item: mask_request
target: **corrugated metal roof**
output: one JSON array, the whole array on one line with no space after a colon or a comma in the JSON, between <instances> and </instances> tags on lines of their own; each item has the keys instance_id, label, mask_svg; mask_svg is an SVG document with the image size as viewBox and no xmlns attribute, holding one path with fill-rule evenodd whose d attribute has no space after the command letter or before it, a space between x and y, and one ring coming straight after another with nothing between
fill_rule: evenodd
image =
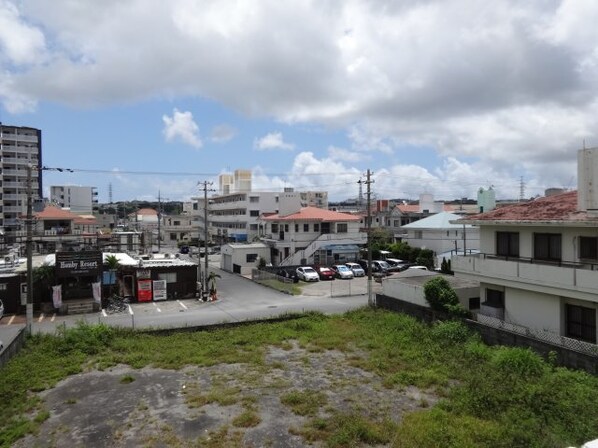
<instances>
[{"instance_id":1,"label":"corrugated metal roof","mask_svg":"<svg viewBox=\"0 0 598 448\"><path fill-rule=\"evenodd\" d=\"M460 219L461 215L448 212L441 212L408 224L401 226L401 228L410 229L445 229L462 228L464 224L453 224L449 221L454 221ZM471 227L470 225L465 227Z\"/></svg>"}]
</instances>

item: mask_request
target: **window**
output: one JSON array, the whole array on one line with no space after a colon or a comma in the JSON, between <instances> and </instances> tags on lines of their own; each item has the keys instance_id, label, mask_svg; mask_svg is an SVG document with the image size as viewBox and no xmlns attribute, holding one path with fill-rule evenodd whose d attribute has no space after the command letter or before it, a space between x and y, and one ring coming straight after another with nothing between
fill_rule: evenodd
<instances>
[{"instance_id":1,"label":"window","mask_svg":"<svg viewBox=\"0 0 598 448\"><path fill-rule=\"evenodd\" d=\"M177 279L176 272L166 272L164 273L158 273L158 279L161 280L166 280L167 283L176 283Z\"/></svg>"},{"instance_id":2,"label":"window","mask_svg":"<svg viewBox=\"0 0 598 448\"><path fill-rule=\"evenodd\" d=\"M417 239L422 239L423 235L423 231L419 230L415 230L417 231L414 231L414 238Z\"/></svg>"},{"instance_id":3,"label":"window","mask_svg":"<svg viewBox=\"0 0 598 448\"><path fill-rule=\"evenodd\" d=\"M259 217L260 212L258 211L260 210L250 210L250 216L253 217Z\"/></svg>"},{"instance_id":4,"label":"window","mask_svg":"<svg viewBox=\"0 0 598 448\"><path fill-rule=\"evenodd\" d=\"M286 224L284 226L284 231L287 232L289 231L289 226L290 225Z\"/></svg>"},{"instance_id":5,"label":"window","mask_svg":"<svg viewBox=\"0 0 598 448\"><path fill-rule=\"evenodd\" d=\"M272 223L271 225L271 229L272 233L277 233L278 231L278 223Z\"/></svg>"},{"instance_id":6,"label":"window","mask_svg":"<svg viewBox=\"0 0 598 448\"><path fill-rule=\"evenodd\" d=\"M255 197L251 196L250 199L250 203L258 203L259 201L259 197Z\"/></svg>"},{"instance_id":7,"label":"window","mask_svg":"<svg viewBox=\"0 0 598 448\"><path fill-rule=\"evenodd\" d=\"M347 223L337 223L337 233L347 233L348 231L348 227Z\"/></svg>"},{"instance_id":8,"label":"window","mask_svg":"<svg viewBox=\"0 0 598 448\"><path fill-rule=\"evenodd\" d=\"M258 224L250 224L250 230L255 231L259 230L258 229Z\"/></svg>"},{"instance_id":9,"label":"window","mask_svg":"<svg viewBox=\"0 0 598 448\"><path fill-rule=\"evenodd\" d=\"M295 232L299 232L299 224L295 224Z\"/></svg>"},{"instance_id":10,"label":"window","mask_svg":"<svg viewBox=\"0 0 598 448\"><path fill-rule=\"evenodd\" d=\"M541 260L556 261L561 261L561 234L536 233L534 236L534 258Z\"/></svg>"},{"instance_id":11,"label":"window","mask_svg":"<svg viewBox=\"0 0 598 448\"><path fill-rule=\"evenodd\" d=\"M318 223L314 223L314 232L319 232L320 230L320 224Z\"/></svg>"},{"instance_id":12,"label":"window","mask_svg":"<svg viewBox=\"0 0 598 448\"><path fill-rule=\"evenodd\" d=\"M251 263L256 261L258 257L258 255L256 254L246 254L246 262Z\"/></svg>"},{"instance_id":13,"label":"window","mask_svg":"<svg viewBox=\"0 0 598 448\"><path fill-rule=\"evenodd\" d=\"M519 257L519 232L496 232L496 254L500 256L511 257Z\"/></svg>"},{"instance_id":14,"label":"window","mask_svg":"<svg viewBox=\"0 0 598 448\"><path fill-rule=\"evenodd\" d=\"M305 223L303 226L303 231L305 232L309 232L309 224Z\"/></svg>"},{"instance_id":15,"label":"window","mask_svg":"<svg viewBox=\"0 0 598 448\"><path fill-rule=\"evenodd\" d=\"M566 306L566 336L586 341L592 343L596 343L596 309L568 304Z\"/></svg>"},{"instance_id":16,"label":"window","mask_svg":"<svg viewBox=\"0 0 598 448\"><path fill-rule=\"evenodd\" d=\"M474 297L476 298L469 298L469 310L478 310L480 307L480 298L478 297Z\"/></svg>"},{"instance_id":17,"label":"window","mask_svg":"<svg viewBox=\"0 0 598 448\"><path fill-rule=\"evenodd\" d=\"M597 260L598 258L598 237L585 237L581 236L579 240L580 258L584 259Z\"/></svg>"},{"instance_id":18,"label":"window","mask_svg":"<svg viewBox=\"0 0 598 448\"><path fill-rule=\"evenodd\" d=\"M7 285L6 283L2 283L1 285L0 283L0 290L5 291L7 290Z\"/></svg>"},{"instance_id":19,"label":"window","mask_svg":"<svg viewBox=\"0 0 598 448\"><path fill-rule=\"evenodd\" d=\"M504 291L502 291L486 288L486 301L482 304L495 308L504 308Z\"/></svg>"}]
</instances>

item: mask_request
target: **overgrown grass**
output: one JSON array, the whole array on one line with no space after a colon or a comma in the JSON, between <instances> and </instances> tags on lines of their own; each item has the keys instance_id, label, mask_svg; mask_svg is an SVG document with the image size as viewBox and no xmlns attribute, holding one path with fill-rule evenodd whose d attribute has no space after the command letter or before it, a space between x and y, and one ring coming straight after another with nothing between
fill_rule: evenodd
<instances>
[{"instance_id":1,"label":"overgrown grass","mask_svg":"<svg viewBox=\"0 0 598 448\"><path fill-rule=\"evenodd\" d=\"M256 281L261 284L269 287L273 289L293 295L298 295L302 294L302 289L300 285L296 283L289 283L283 282L279 280L273 279L267 279L263 280Z\"/></svg>"},{"instance_id":2,"label":"overgrown grass","mask_svg":"<svg viewBox=\"0 0 598 448\"><path fill-rule=\"evenodd\" d=\"M429 327L407 316L378 310L359 310L340 316L329 317L316 313L277 323L262 323L212 331L155 335L82 324L53 336L37 335L28 339L25 348L0 371L0 446L7 447L26 434L35 432L49 415L35 392L51 388L67 376L88 370L124 364L137 368L152 366L169 369L179 369L186 365L209 366L225 363L242 363L257 369L266 368L265 354L269 345L289 349L293 340L311 353L333 349L346 352L352 364L379 375L385 386L391 388L411 385L434 390L444 398L437 404L404 416L398 424L387 421L376 421L359 414L317 414L326 398L295 391L294 396L281 390L281 399L294 409L306 406L302 412L309 420L304 427L295 430L308 440L321 440L332 446L350 446L368 444L384 444L400 447L544 447L578 445L598 435L598 378L584 373L553 367L529 350L487 347L458 323L448 322ZM242 402L244 396L236 389L215 383L209 391L189 390L186 397L188 404L198 406L211 402L226 404ZM240 428L257 424L259 416L249 407L233 423ZM222 429L229 435L232 446L239 441L239 433Z\"/></svg>"}]
</instances>

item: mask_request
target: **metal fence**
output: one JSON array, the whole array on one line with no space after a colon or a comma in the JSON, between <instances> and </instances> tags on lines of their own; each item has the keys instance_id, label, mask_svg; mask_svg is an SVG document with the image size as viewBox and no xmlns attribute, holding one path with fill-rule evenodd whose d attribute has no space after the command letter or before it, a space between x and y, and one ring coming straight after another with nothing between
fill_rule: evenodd
<instances>
[{"instance_id":1,"label":"metal fence","mask_svg":"<svg viewBox=\"0 0 598 448\"><path fill-rule=\"evenodd\" d=\"M567 349L574 350L578 352L594 356L598 356L598 345L563 336L549 331L532 329L505 321L494 317L480 314L474 314L472 319L484 325L508 331L550 343Z\"/></svg>"}]
</instances>

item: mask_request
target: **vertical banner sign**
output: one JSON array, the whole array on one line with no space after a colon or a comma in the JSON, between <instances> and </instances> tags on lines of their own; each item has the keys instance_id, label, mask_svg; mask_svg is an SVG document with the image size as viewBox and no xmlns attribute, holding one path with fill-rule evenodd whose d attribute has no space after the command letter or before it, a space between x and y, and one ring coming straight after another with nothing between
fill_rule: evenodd
<instances>
[{"instance_id":1,"label":"vertical banner sign","mask_svg":"<svg viewBox=\"0 0 598 448\"><path fill-rule=\"evenodd\" d=\"M152 281L148 279L142 279L138 281L137 289L138 293L138 298L137 296L139 302L152 302Z\"/></svg>"},{"instance_id":2,"label":"vertical banner sign","mask_svg":"<svg viewBox=\"0 0 598 448\"><path fill-rule=\"evenodd\" d=\"M21 283L20 285L20 289L21 305L26 305L27 303L27 283Z\"/></svg>"},{"instance_id":3,"label":"vertical banner sign","mask_svg":"<svg viewBox=\"0 0 598 448\"><path fill-rule=\"evenodd\" d=\"M157 280L153 281L153 297L154 301L166 300L167 298L167 284L166 280Z\"/></svg>"},{"instance_id":4,"label":"vertical banner sign","mask_svg":"<svg viewBox=\"0 0 598 448\"><path fill-rule=\"evenodd\" d=\"M55 285L57 286L52 286L53 293L52 295L54 308L60 308L62 305L62 285Z\"/></svg>"},{"instance_id":5,"label":"vertical banner sign","mask_svg":"<svg viewBox=\"0 0 598 448\"><path fill-rule=\"evenodd\" d=\"M101 283L99 282L96 282L92 283L92 288L93 298L96 303L101 303Z\"/></svg>"}]
</instances>

